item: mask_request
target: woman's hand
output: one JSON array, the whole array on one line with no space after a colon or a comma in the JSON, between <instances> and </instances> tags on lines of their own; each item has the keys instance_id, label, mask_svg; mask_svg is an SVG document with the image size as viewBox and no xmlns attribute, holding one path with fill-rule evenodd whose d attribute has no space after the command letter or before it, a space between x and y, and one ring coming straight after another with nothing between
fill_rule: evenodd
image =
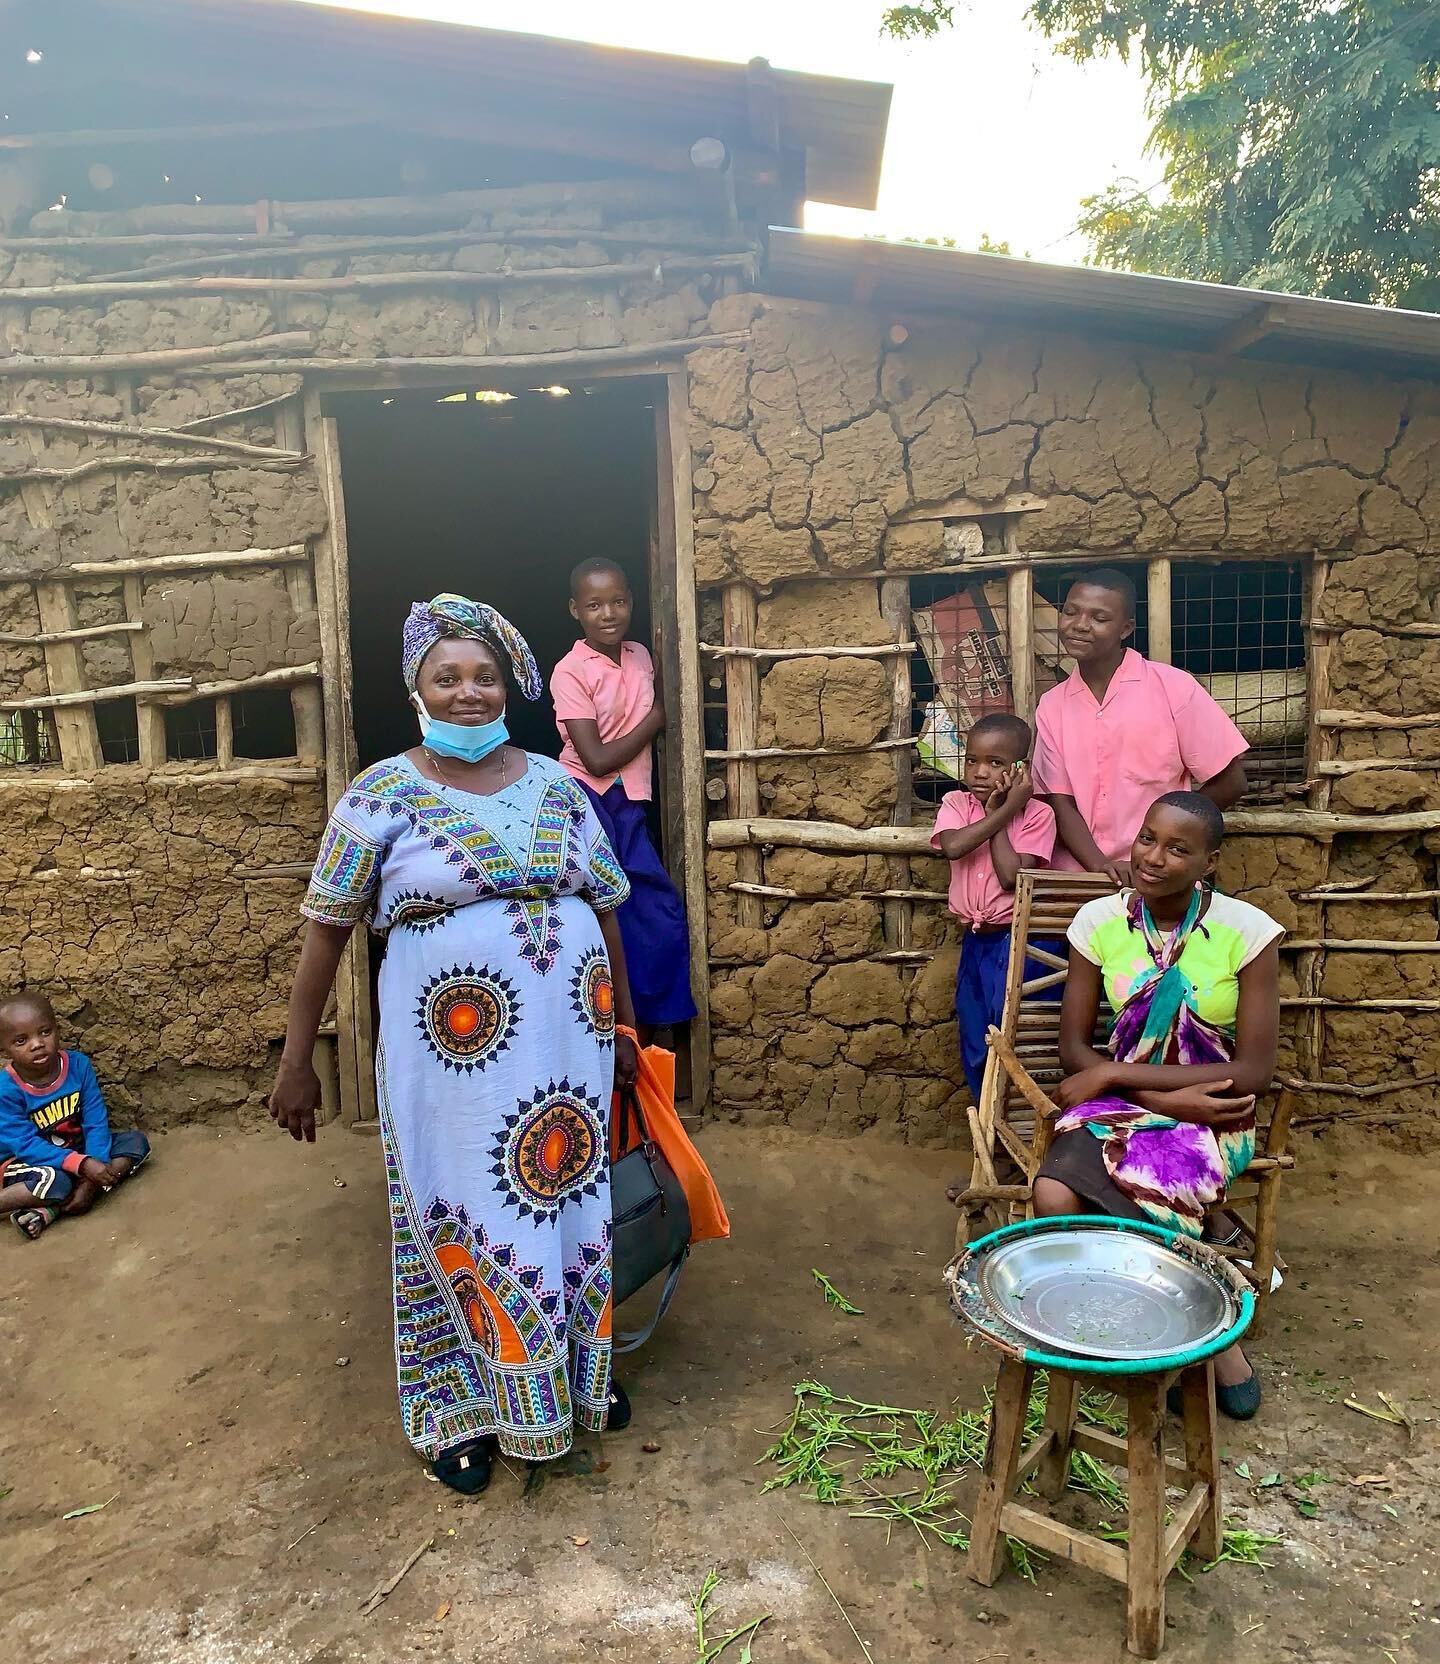
<instances>
[{"instance_id":1,"label":"woman's hand","mask_svg":"<svg viewBox=\"0 0 1440 1664\"><path fill-rule=\"evenodd\" d=\"M621 1089L633 1086L638 1076L639 1062L638 1050L634 1041L627 1035L619 1035L616 1039L616 1048L614 1082L616 1088Z\"/></svg>"},{"instance_id":2,"label":"woman's hand","mask_svg":"<svg viewBox=\"0 0 1440 1664\"><path fill-rule=\"evenodd\" d=\"M1057 1100L1063 1109L1068 1110L1088 1101L1113 1095L1113 1082L1110 1064L1101 1063L1087 1067L1063 1080L1056 1094Z\"/></svg>"},{"instance_id":3,"label":"woman's hand","mask_svg":"<svg viewBox=\"0 0 1440 1664\"><path fill-rule=\"evenodd\" d=\"M1151 1112L1168 1116L1178 1121L1209 1127L1213 1130L1229 1130L1240 1125L1253 1115L1256 1098L1254 1094L1232 1095L1233 1081L1227 1079L1164 1091L1145 1094L1145 1105Z\"/></svg>"},{"instance_id":4,"label":"woman's hand","mask_svg":"<svg viewBox=\"0 0 1440 1664\"><path fill-rule=\"evenodd\" d=\"M271 1116L294 1140L314 1143L316 1139L316 1113L321 1100L321 1082L311 1062L287 1063L283 1059L268 1104Z\"/></svg>"}]
</instances>

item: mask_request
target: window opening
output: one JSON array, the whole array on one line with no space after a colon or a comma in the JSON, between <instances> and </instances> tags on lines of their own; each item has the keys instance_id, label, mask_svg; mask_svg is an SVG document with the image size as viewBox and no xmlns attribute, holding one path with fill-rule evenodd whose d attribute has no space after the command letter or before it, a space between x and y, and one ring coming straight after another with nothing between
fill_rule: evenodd
<instances>
[{"instance_id":1,"label":"window opening","mask_svg":"<svg viewBox=\"0 0 1440 1664\"><path fill-rule=\"evenodd\" d=\"M1172 604L1172 658L1177 665L1195 675L1236 722L1249 742L1247 801L1284 798L1303 790L1306 762L1307 693L1304 564L1297 561L1175 562L1171 566Z\"/></svg>"},{"instance_id":2,"label":"window opening","mask_svg":"<svg viewBox=\"0 0 1440 1664\"><path fill-rule=\"evenodd\" d=\"M53 713L48 710L25 710L0 713L0 767L57 765L61 760Z\"/></svg>"},{"instance_id":3,"label":"window opening","mask_svg":"<svg viewBox=\"0 0 1440 1664\"><path fill-rule=\"evenodd\" d=\"M169 761L213 760L217 755L216 712L214 699L202 699L178 706L166 707L164 713L166 737L166 756Z\"/></svg>"},{"instance_id":4,"label":"window opening","mask_svg":"<svg viewBox=\"0 0 1440 1664\"><path fill-rule=\"evenodd\" d=\"M123 764L137 762L139 757L138 713L135 698L129 697L99 702L95 707L96 734L104 763Z\"/></svg>"},{"instance_id":5,"label":"window opening","mask_svg":"<svg viewBox=\"0 0 1440 1664\"><path fill-rule=\"evenodd\" d=\"M288 690L281 688L261 688L231 695L232 749L236 758L265 759L296 756L297 746L293 706Z\"/></svg>"}]
</instances>

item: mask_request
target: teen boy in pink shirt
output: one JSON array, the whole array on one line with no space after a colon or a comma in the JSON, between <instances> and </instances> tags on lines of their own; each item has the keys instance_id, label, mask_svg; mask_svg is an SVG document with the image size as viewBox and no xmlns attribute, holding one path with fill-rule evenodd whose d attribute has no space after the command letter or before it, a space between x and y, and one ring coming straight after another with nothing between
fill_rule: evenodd
<instances>
[{"instance_id":1,"label":"teen boy in pink shirt","mask_svg":"<svg viewBox=\"0 0 1440 1664\"><path fill-rule=\"evenodd\" d=\"M1049 798L1060 833L1054 867L1105 873L1122 885L1130 882L1130 850L1152 802L1172 791L1197 789L1223 810L1236 803L1245 790L1244 756L1249 745L1236 725L1192 675L1173 666L1148 661L1127 644L1135 629L1135 587L1122 572L1102 568L1077 579L1068 592L1058 621L1061 645L1077 664L1069 679L1042 695L1036 711L1035 789Z\"/></svg>"},{"instance_id":2,"label":"teen boy in pink shirt","mask_svg":"<svg viewBox=\"0 0 1440 1664\"><path fill-rule=\"evenodd\" d=\"M1035 798L1027 761L1032 736L1028 725L1018 717L998 712L978 720L967 735L962 789L946 794L937 815L930 846L950 861L949 910L966 924L956 985L956 1011L962 1066L972 1096L978 1103L987 1056L986 1032L1001 1017L1009 958L1015 882L1020 868L1048 865L1056 840L1055 816L1047 805ZM1040 966L1027 964L1027 975L1043 974ZM1044 944L1060 956L1063 943Z\"/></svg>"}]
</instances>

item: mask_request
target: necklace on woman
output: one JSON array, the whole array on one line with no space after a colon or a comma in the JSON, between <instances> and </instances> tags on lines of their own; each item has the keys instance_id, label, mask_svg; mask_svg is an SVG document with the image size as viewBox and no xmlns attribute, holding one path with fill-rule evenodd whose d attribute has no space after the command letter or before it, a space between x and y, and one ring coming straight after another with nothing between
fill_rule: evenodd
<instances>
[{"instance_id":1,"label":"necklace on woman","mask_svg":"<svg viewBox=\"0 0 1440 1664\"><path fill-rule=\"evenodd\" d=\"M438 754L422 744L422 748L439 778L440 782L455 789L465 790L451 779L442 765ZM500 773L496 791L502 790L506 784L508 767L508 745L499 747L500 755Z\"/></svg>"}]
</instances>

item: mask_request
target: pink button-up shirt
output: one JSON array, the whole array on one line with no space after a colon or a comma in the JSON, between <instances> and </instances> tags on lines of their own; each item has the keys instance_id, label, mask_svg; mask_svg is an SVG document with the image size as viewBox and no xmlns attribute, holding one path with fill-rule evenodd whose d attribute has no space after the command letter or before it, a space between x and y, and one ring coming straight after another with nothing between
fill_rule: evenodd
<instances>
[{"instance_id":1,"label":"pink button-up shirt","mask_svg":"<svg viewBox=\"0 0 1440 1664\"><path fill-rule=\"evenodd\" d=\"M988 926L1009 923L1013 916L1014 896L1002 886L995 871L991 845L987 842L959 859L950 860L949 910L968 924ZM1050 862L1057 838L1056 818L1050 806L1033 797L1020 814L1009 822L1006 830L1012 847L1018 855L1030 855L1043 865ZM967 827L984 817L986 809L971 792L959 790L944 795L936 819L930 846L939 852L941 832Z\"/></svg>"},{"instance_id":2,"label":"pink button-up shirt","mask_svg":"<svg viewBox=\"0 0 1440 1664\"><path fill-rule=\"evenodd\" d=\"M1098 703L1077 668L1063 683L1043 694L1036 707L1035 790L1072 797L1105 859L1127 859L1150 805L1165 793L1207 783L1248 750L1248 743L1233 721L1189 673L1170 665L1149 661L1130 648L1112 678L1103 701ZM1053 865L1078 871L1080 863L1061 844Z\"/></svg>"},{"instance_id":3,"label":"pink button-up shirt","mask_svg":"<svg viewBox=\"0 0 1440 1664\"><path fill-rule=\"evenodd\" d=\"M556 666L549 685L562 743L560 762L574 777L601 795L619 779L630 801L648 801L652 794L652 755L648 744L615 774L600 779L587 772L567 733L566 720L585 719L596 721L601 742L608 742L633 730L654 705L654 675L652 658L644 646L627 640L622 644L619 664L581 639Z\"/></svg>"}]
</instances>

